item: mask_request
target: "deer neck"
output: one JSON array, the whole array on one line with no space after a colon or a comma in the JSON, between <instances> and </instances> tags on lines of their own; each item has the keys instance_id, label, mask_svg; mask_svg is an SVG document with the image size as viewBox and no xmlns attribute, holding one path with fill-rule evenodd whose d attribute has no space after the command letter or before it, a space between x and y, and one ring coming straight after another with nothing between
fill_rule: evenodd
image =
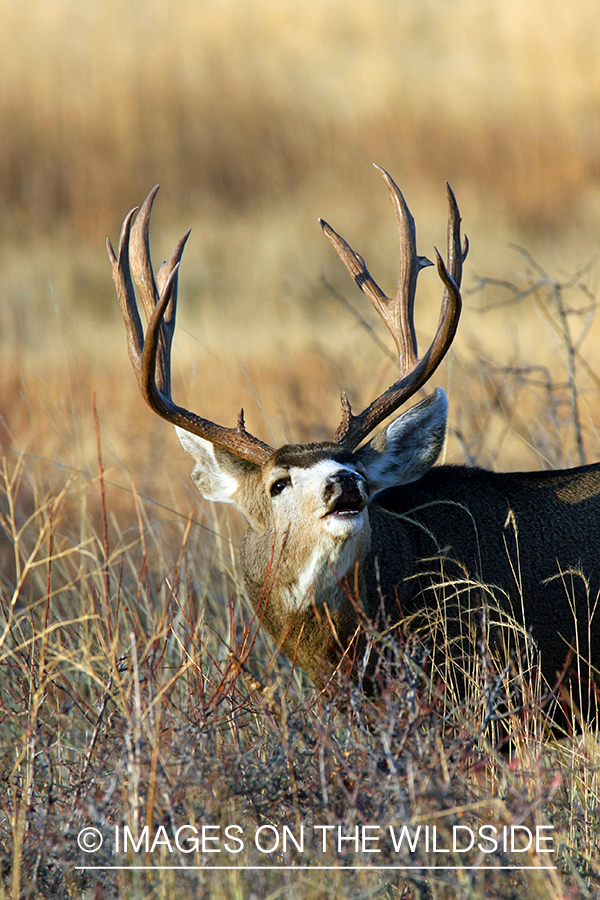
<instances>
[{"instance_id":1,"label":"deer neck","mask_svg":"<svg viewBox=\"0 0 600 900\"><path fill-rule=\"evenodd\" d=\"M365 596L363 566L370 544L370 524L365 516L364 528L346 540L323 539L317 542L310 528L293 530L290 526L282 535L272 532L261 535L251 529L247 532L241 548L242 567L248 592L261 620L284 653L306 671L317 685L323 685L350 645L357 631L358 621L356 612L361 596Z\"/></svg>"}]
</instances>

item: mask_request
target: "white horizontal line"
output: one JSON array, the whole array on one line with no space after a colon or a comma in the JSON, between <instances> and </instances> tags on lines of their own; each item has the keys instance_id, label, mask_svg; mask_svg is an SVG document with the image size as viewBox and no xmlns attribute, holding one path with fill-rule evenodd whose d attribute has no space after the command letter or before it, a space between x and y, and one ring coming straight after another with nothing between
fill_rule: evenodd
<instances>
[{"instance_id":1,"label":"white horizontal line","mask_svg":"<svg viewBox=\"0 0 600 900\"><path fill-rule=\"evenodd\" d=\"M334 871L347 870L447 870L509 870L513 871L536 870L554 870L558 866L487 866L483 865L461 866L447 866L443 865L431 866L379 866L375 865L355 866L327 866L295 865L220 866L184 866L79 866L75 867L78 871L102 870L204 870L236 871L255 870L330 870Z\"/></svg>"}]
</instances>

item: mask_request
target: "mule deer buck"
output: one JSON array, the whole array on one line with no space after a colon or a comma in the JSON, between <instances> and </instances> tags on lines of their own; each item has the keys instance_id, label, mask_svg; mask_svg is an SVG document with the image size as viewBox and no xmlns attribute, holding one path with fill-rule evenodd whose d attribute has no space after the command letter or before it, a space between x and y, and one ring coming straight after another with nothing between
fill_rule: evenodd
<instances>
[{"instance_id":1,"label":"mule deer buck","mask_svg":"<svg viewBox=\"0 0 600 900\"><path fill-rule=\"evenodd\" d=\"M366 624L382 629L400 628L405 616L422 608L436 607L442 587L461 605L464 595L456 584L475 585L476 603L487 584L501 615L507 613L533 634L540 650L542 670L552 684L572 649L586 662L585 681L600 662L600 612L594 615L600 582L600 466L527 473L500 473L458 466L434 466L445 440L448 400L439 388L364 443L374 430L427 382L452 345L461 310L460 282L469 243L461 243L459 210L449 186L448 265L437 252L437 271L444 288L439 324L431 345L419 360L413 315L417 276L431 261L417 254L414 220L397 185L382 168L398 223L401 258L396 296L388 298L373 280L362 258L323 220L320 225L355 282L368 297L390 331L399 353L399 380L357 415L342 393L342 420L331 441L272 448L246 431L242 410L235 427L224 427L176 405L171 398L170 355L175 323L178 269L189 231L154 276L147 237L156 187L139 210L132 210L124 221L117 254L107 241L117 293L126 327L130 358L144 399L157 414L174 424L183 448L194 459L193 480L206 499L235 504L249 524L240 552L245 582L259 617L282 650L320 686L326 684L345 654L362 652ZM144 337L134 289L140 297L148 323Z\"/></svg>"}]
</instances>

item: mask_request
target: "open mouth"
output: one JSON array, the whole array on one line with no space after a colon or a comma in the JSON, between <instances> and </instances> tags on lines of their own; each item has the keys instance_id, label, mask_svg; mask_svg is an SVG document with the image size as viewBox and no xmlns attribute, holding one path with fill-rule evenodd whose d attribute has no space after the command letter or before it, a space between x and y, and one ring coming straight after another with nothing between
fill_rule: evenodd
<instances>
[{"instance_id":1,"label":"open mouth","mask_svg":"<svg viewBox=\"0 0 600 900\"><path fill-rule=\"evenodd\" d=\"M358 489L347 489L341 491L340 495L333 501L325 516L335 516L341 518L353 517L358 515L364 508L366 504L366 499Z\"/></svg>"}]
</instances>

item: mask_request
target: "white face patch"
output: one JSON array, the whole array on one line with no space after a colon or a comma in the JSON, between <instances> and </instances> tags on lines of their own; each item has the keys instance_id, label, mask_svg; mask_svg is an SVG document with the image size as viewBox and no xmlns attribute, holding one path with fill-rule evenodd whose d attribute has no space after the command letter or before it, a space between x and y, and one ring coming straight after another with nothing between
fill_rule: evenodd
<instances>
[{"instance_id":1,"label":"white face patch","mask_svg":"<svg viewBox=\"0 0 600 900\"><path fill-rule=\"evenodd\" d=\"M351 571L364 554L370 532L366 507L368 492L366 480L358 468L326 458L307 468L291 467L285 470L290 482L272 501L272 508L277 530L289 532L286 553L294 555L298 563L298 575L286 593L291 612L299 609L312 595L320 605L326 602L331 607L342 600L338 581ZM348 480L355 508L350 501L338 508L338 498L343 492L343 476L351 476Z\"/></svg>"},{"instance_id":2,"label":"white face patch","mask_svg":"<svg viewBox=\"0 0 600 900\"><path fill-rule=\"evenodd\" d=\"M297 467L290 467L287 471L292 483L272 500L273 512L280 525L287 514L292 525L297 521L311 522L311 528L318 528L328 533L334 538L343 539L360 529L364 521L364 513L357 510L355 514L343 516L330 513L329 505L330 501L326 494L327 483L337 476L345 474L355 477L362 490L365 502L369 496L365 477L358 468L340 463L334 460L324 459L307 468Z\"/></svg>"},{"instance_id":3,"label":"white face patch","mask_svg":"<svg viewBox=\"0 0 600 900\"><path fill-rule=\"evenodd\" d=\"M344 541L327 542L329 547L322 543L315 545L305 566L300 570L297 580L286 593L290 611L295 612L312 598L320 608L326 604L332 609L345 600L345 595L339 585L339 581L346 575L353 572L356 563L362 561L363 552L367 545L370 530L368 525Z\"/></svg>"},{"instance_id":4,"label":"white face patch","mask_svg":"<svg viewBox=\"0 0 600 900\"><path fill-rule=\"evenodd\" d=\"M313 465L306 468L292 466L285 471L290 480L289 485L272 499L272 507L278 530L282 530L290 525L292 529L299 523L303 523L313 543L321 536L326 536L336 541L343 541L364 528L365 516L364 508L370 492L365 478L358 468L340 463L333 459L323 459ZM335 479L345 475L351 476L363 500L362 509L337 511L331 509L335 494L340 490L334 486Z\"/></svg>"}]
</instances>

